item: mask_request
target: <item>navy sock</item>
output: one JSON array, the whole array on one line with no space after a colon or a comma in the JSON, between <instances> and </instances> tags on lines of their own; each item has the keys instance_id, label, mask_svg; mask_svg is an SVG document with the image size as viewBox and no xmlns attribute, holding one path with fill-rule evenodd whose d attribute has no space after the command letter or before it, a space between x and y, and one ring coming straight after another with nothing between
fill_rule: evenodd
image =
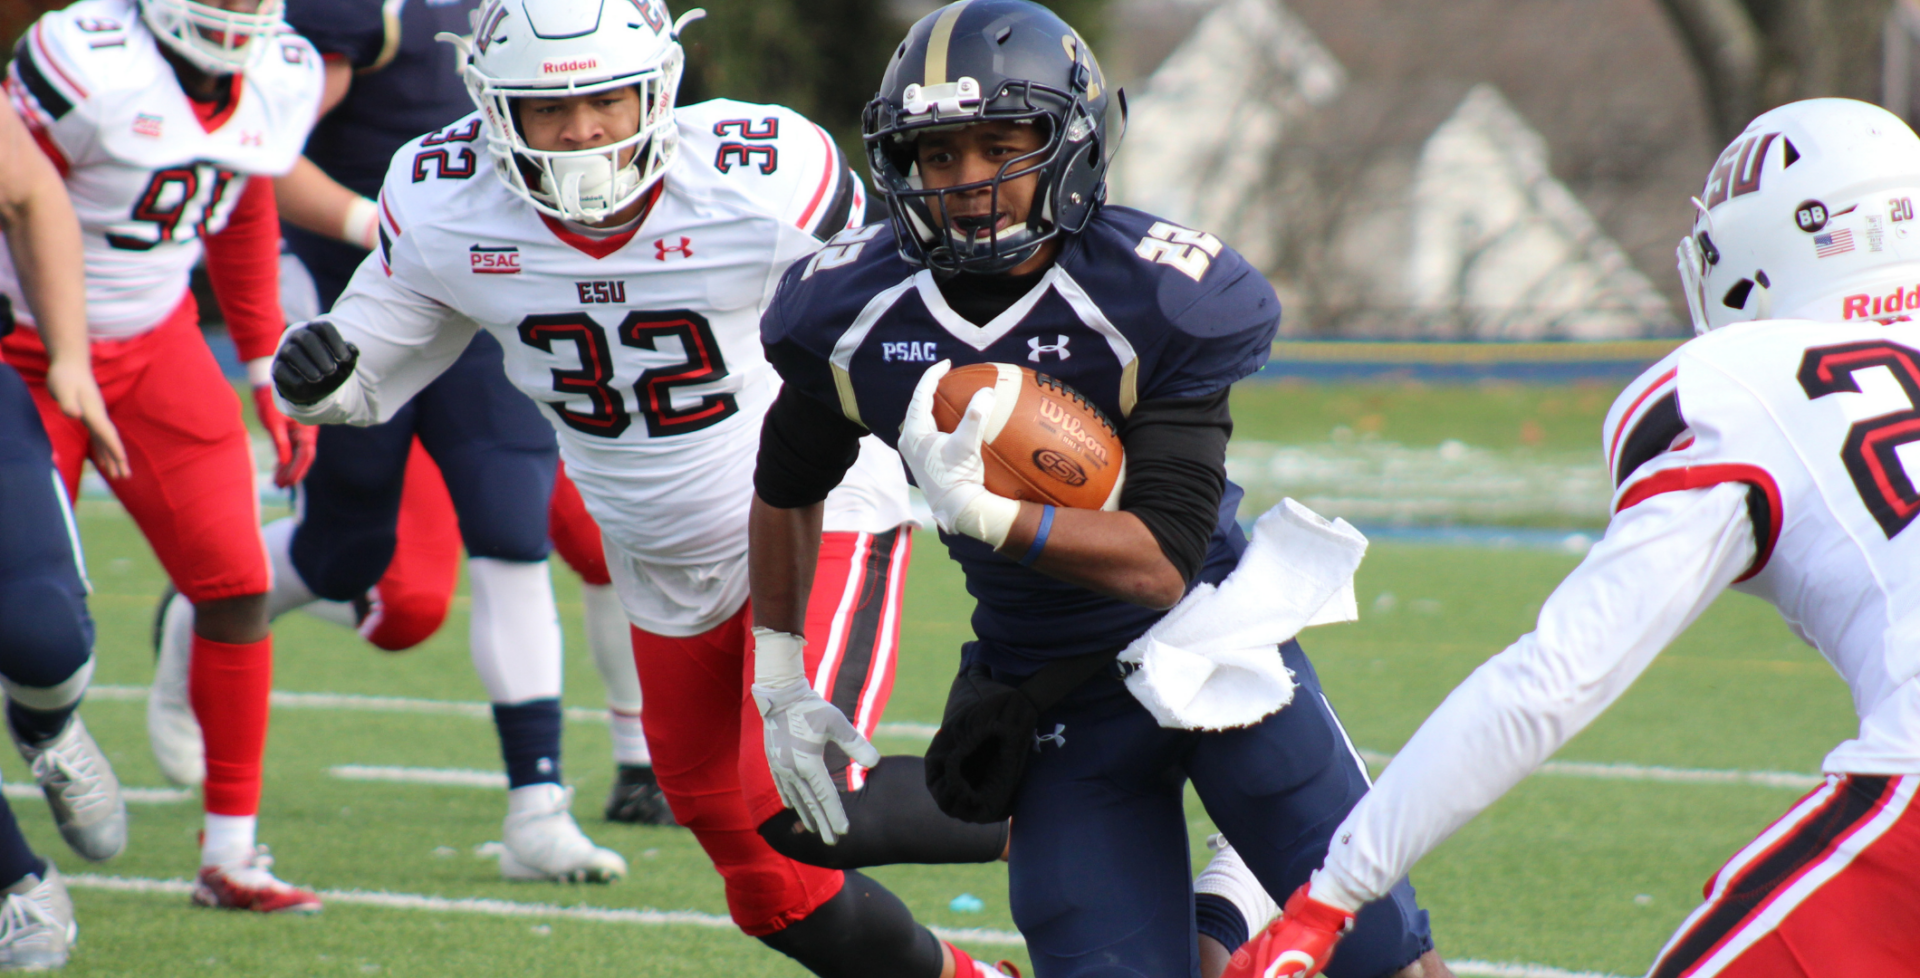
<instances>
[{"instance_id":1,"label":"navy sock","mask_svg":"<svg viewBox=\"0 0 1920 978\"><path fill-rule=\"evenodd\" d=\"M38 746L54 738L64 730L70 718L79 705L78 701L63 708L50 711L35 710L23 706L10 699L7 703L7 719L13 731L20 740L30 745Z\"/></svg>"},{"instance_id":2,"label":"navy sock","mask_svg":"<svg viewBox=\"0 0 1920 978\"><path fill-rule=\"evenodd\" d=\"M493 704L492 709L500 741L510 789L546 782L558 783L561 779L561 748L562 712L559 699L536 700L512 705Z\"/></svg>"},{"instance_id":3,"label":"navy sock","mask_svg":"<svg viewBox=\"0 0 1920 978\"><path fill-rule=\"evenodd\" d=\"M0 799L0 892L12 886L30 874L46 874L46 864L34 855L18 827L11 809L4 801Z\"/></svg>"}]
</instances>

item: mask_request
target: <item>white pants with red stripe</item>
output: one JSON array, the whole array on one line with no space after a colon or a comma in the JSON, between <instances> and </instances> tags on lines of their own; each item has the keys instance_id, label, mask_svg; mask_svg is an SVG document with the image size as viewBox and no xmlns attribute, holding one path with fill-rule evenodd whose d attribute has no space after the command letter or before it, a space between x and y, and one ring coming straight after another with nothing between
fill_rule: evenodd
<instances>
[{"instance_id":1,"label":"white pants with red stripe","mask_svg":"<svg viewBox=\"0 0 1920 978\"><path fill-rule=\"evenodd\" d=\"M1920 775L1832 775L1732 859L1707 883L1706 900L1682 925L1649 972L1649 978L1859 978L1920 974L1920 806L1914 803Z\"/></svg>"}]
</instances>

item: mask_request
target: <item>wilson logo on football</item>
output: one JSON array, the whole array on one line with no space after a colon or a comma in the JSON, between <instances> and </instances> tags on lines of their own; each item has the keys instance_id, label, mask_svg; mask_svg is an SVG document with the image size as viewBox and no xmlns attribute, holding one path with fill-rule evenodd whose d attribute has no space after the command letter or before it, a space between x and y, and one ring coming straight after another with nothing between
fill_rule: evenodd
<instances>
[{"instance_id":1,"label":"wilson logo on football","mask_svg":"<svg viewBox=\"0 0 1920 978\"><path fill-rule=\"evenodd\" d=\"M1087 476L1085 470L1070 458L1053 449L1038 449L1033 452L1032 459L1036 467L1053 478L1070 486L1078 487L1087 483Z\"/></svg>"},{"instance_id":2,"label":"wilson logo on football","mask_svg":"<svg viewBox=\"0 0 1920 978\"><path fill-rule=\"evenodd\" d=\"M486 248L475 244L470 249L470 270L475 274L517 274L521 272L520 257L517 247Z\"/></svg>"},{"instance_id":3,"label":"wilson logo on football","mask_svg":"<svg viewBox=\"0 0 1920 978\"><path fill-rule=\"evenodd\" d=\"M1080 420L1068 411L1065 406L1050 398L1041 398L1038 408L1043 424L1059 433L1062 438L1079 449L1097 465L1104 467L1109 461L1105 446L1085 429ZM1085 477L1083 472L1079 481L1084 482ZM1035 461L1040 461L1037 455Z\"/></svg>"},{"instance_id":4,"label":"wilson logo on football","mask_svg":"<svg viewBox=\"0 0 1920 978\"><path fill-rule=\"evenodd\" d=\"M556 61L547 61L542 63L541 69L543 74L558 74L590 70L598 67L597 57L587 57Z\"/></svg>"}]
</instances>

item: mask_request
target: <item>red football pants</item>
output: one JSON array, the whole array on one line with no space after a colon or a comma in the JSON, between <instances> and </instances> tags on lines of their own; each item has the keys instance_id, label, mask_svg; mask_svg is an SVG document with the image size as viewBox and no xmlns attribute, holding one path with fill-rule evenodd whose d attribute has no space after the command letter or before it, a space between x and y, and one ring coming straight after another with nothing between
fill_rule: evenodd
<instances>
[{"instance_id":1,"label":"red football pants","mask_svg":"<svg viewBox=\"0 0 1920 978\"><path fill-rule=\"evenodd\" d=\"M842 873L797 863L774 852L758 834L757 827L782 809L762 748L762 722L749 691L753 676L749 604L720 626L698 636L675 638L632 629L641 688L649 691L642 718L658 781L679 823L691 829L724 880L730 915L746 934L764 937L803 919L841 889ZM911 548L910 530L904 527L884 534L825 533L807 616L806 668L816 687L871 738L891 693L898 642L900 599ZM828 750L837 777L858 788L861 773L835 749Z\"/></svg>"},{"instance_id":2,"label":"red football pants","mask_svg":"<svg viewBox=\"0 0 1920 978\"><path fill-rule=\"evenodd\" d=\"M132 474L108 484L147 539L175 587L193 603L265 593L270 585L269 563L259 531L260 519L249 440L238 401L197 328L197 308L188 293L167 320L150 332L129 339L92 342L91 361L108 410L126 448ZM47 354L36 331L22 327L0 342L0 351L28 383L52 443L55 463L70 495L77 498L82 466L88 454L89 436L83 423L62 413L46 388Z\"/></svg>"},{"instance_id":3,"label":"red football pants","mask_svg":"<svg viewBox=\"0 0 1920 978\"><path fill-rule=\"evenodd\" d=\"M1920 775L1894 776L1832 776L1726 864L1706 886L1706 903L1695 911L1663 950L1649 978L1849 978L1920 974L1920 806L1913 803Z\"/></svg>"}]
</instances>

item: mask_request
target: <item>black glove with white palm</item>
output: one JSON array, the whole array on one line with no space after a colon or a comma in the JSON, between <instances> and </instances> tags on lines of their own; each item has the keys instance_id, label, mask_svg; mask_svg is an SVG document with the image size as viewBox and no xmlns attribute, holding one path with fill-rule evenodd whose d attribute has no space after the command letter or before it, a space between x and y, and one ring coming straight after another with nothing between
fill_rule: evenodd
<instances>
[{"instance_id":1,"label":"black glove with white palm","mask_svg":"<svg viewBox=\"0 0 1920 978\"><path fill-rule=\"evenodd\" d=\"M838 745L854 762L869 768L879 764L881 755L839 709L814 690L805 675L803 636L755 626L755 680L750 691L763 718L765 751L774 783L783 802L795 811L803 825L830 846L848 832L848 820L823 755L828 741Z\"/></svg>"}]
</instances>

